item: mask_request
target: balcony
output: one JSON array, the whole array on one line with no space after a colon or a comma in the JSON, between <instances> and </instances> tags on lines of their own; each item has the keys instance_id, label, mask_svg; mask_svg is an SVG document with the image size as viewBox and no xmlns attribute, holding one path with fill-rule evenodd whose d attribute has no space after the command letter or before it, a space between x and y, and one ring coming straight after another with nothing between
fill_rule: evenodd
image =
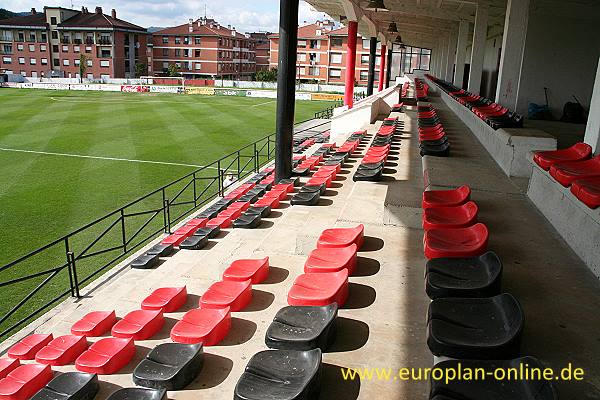
<instances>
[{"instance_id":1,"label":"balcony","mask_svg":"<svg viewBox=\"0 0 600 400\"><path fill-rule=\"evenodd\" d=\"M112 45L112 40L108 38L101 38L97 40L97 45Z\"/></svg>"},{"instance_id":2,"label":"balcony","mask_svg":"<svg viewBox=\"0 0 600 400\"><path fill-rule=\"evenodd\" d=\"M85 43L85 44L90 45L94 45L95 43L94 44L94 39L92 38L86 38Z\"/></svg>"},{"instance_id":3,"label":"balcony","mask_svg":"<svg viewBox=\"0 0 600 400\"><path fill-rule=\"evenodd\" d=\"M0 35L0 42L11 42L13 41L13 37L12 36L4 35Z\"/></svg>"},{"instance_id":4,"label":"balcony","mask_svg":"<svg viewBox=\"0 0 600 400\"><path fill-rule=\"evenodd\" d=\"M62 38L60 42L62 43L60 44L70 44L71 42L69 38Z\"/></svg>"},{"instance_id":5,"label":"balcony","mask_svg":"<svg viewBox=\"0 0 600 400\"><path fill-rule=\"evenodd\" d=\"M11 55L15 53L12 50L8 51L7 51L0 49L0 55Z\"/></svg>"}]
</instances>

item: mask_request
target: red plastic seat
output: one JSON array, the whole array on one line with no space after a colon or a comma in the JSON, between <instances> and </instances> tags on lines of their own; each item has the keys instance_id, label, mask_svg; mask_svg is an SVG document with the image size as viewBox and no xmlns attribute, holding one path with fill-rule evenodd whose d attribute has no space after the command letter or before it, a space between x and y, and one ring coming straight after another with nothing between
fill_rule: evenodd
<instances>
[{"instance_id":1,"label":"red plastic seat","mask_svg":"<svg viewBox=\"0 0 600 400\"><path fill-rule=\"evenodd\" d=\"M227 335L231 326L231 315L229 307L217 309L204 308L191 310L184 315L181 321L177 322L171 331L170 337L175 342L180 343L191 344L202 343L206 346L212 346L217 344L223 340Z\"/></svg>"},{"instance_id":2,"label":"red plastic seat","mask_svg":"<svg viewBox=\"0 0 600 400\"><path fill-rule=\"evenodd\" d=\"M600 155L599 155L591 159L583 161L578 161L558 163L551 166L550 173L556 180L564 186L567 187L571 185L573 181L581 179L600 177Z\"/></svg>"},{"instance_id":3,"label":"red plastic seat","mask_svg":"<svg viewBox=\"0 0 600 400\"><path fill-rule=\"evenodd\" d=\"M113 374L119 371L129 363L135 354L136 350L133 338L103 338L93 344L83 353L76 359L76 369L82 372L93 373L104 375Z\"/></svg>"},{"instance_id":4,"label":"red plastic seat","mask_svg":"<svg viewBox=\"0 0 600 400\"><path fill-rule=\"evenodd\" d=\"M156 289L147 297L142 301L141 306L142 310L159 310L165 313L170 313L175 312L185 304L187 300L187 291L185 286L181 287L167 287Z\"/></svg>"},{"instance_id":5,"label":"red plastic seat","mask_svg":"<svg viewBox=\"0 0 600 400\"><path fill-rule=\"evenodd\" d=\"M227 207L227 209L238 209L242 211L242 212L246 210L250 207L251 203L249 202L240 201L236 201Z\"/></svg>"},{"instance_id":6,"label":"red plastic seat","mask_svg":"<svg viewBox=\"0 0 600 400\"><path fill-rule=\"evenodd\" d=\"M44 387L53 377L53 373L49 365L29 364L22 365L13 370L4 378L0 380L0 400L27 400Z\"/></svg>"},{"instance_id":7,"label":"red plastic seat","mask_svg":"<svg viewBox=\"0 0 600 400\"><path fill-rule=\"evenodd\" d=\"M270 198L274 198L273 197L277 198L281 201L286 199L288 195L288 193L286 189L271 189L270 191L265 193L266 194L262 197Z\"/></svg>"},{"instance_id":8,"label":"red plastic seat","mask_svg":"<svg viewBox=\"0 0 600 400\"><path fill-rule=\"evenodd\" d=\"M223 272L223 281L235 281L244 282L250 280L252 284L262 283L269 276L269 256L261 259L242 259L233 261L229 267Z\"/></svg>"},{"instance_id":9,"label":"red plastic seat","mask_svg":"<svg viewBox=\"0 0 600 400\"><path fill-rule=\"evenodd\" d=\"M333 165L325 165L320 167L319 170L333 170L337 173L336 174L340 172L341 170L341 164L337 164Z\"/></svg>"},{"instance_id":10,"label":"red plastic seat","mask_svg":"<svg viewBox=\"0 0 600 400\"><path fill-rule=\"evenodd\" d=\"M89 313L82 318L71 327L71 333L75 335L90 337L98 337L103 335L110 330L117 321L115 310L111 311L94 311Z\"/></svg>"},{"instance_id":11,"label":"red plastic seat","mask_svg":"<svg viewBox=\"0 0 600 400\"><path fill-rule=\"evenodd\" d=\"M8 350L8 355L10 358L22 360L33 360L38 351L49 343L53 338L53 334L32 334L22 339Z\"/></svg>"},{"instance_id":12,"label":"red plastic seat","mask_svg":"<svg viewBox=\"0 0 600 400\"><path fill-rule=\"evenodd\" d=\"M348 279L348 271L344 269L340 271L328 273L306 273L297 277L288 294L288 304L294 306L323 306L336 302L340 307L344 305L347 299L349 290Z\"/></svg>"},{"instance_id":13,"label":"red plastic seat","mask_svg":"<svg viewBox=\"0 0 600 400\"><path fill-rule=\"evenodd\" d=\"M75 361L88 347L88 342L84 336L68 335L64 335L54 339L36 354L36 362L43 364L54 366L60 366L69 364Z\"/></svg>"},{"instance_id":14,"label":"red plastic seat","mask_svg":"<svg viewBox=\"0 0 600 400\"><path fill-rule=\"evenodd\" d=\"M319 186L325 184L326 187L330 187L332 182L332 177L330 176L326 176L324 177L312 177L307 181L306 186Z\"/></svg>"},{"instance_id":15,"label":"red plastic seat","mask_svg":"<svg viewBox=\"0 0 600 400\"><path fill-rule=\"evenodd\" d=\"M312 251L305 263L304 272L309 273L336 272L346 268L350 276L356 269L357 263L357 246L353 242L349 247L325 248L318 248Z\"/></svg>"},{"instance_id":16,"label":"red plastic seat","mask_svg":"<svg viewBox=\"0 0 600 400\"><path fill-rule=\"evenodd\" d=\"M273 188L275 190L284 190L288 193L290 193L294 191L294 185L293 183L285 184L279 183L281 184L274 185Z\"/></svg>"},{"instance_id":17,"label":"red plastic seat","mask_svg":"<svg viewBox=\"0 0 600 400\"><path fill-rule=\"evenodd\" d=\"M146 340L158 333L164 324L164 318L161 310L135 310L130 312L121 320L114 325L111 331L112 336L116 338L131 338L135 340Z\"/></svg>"},{"instance_id":18,"label":"red plastic seat","mask_svg":"<svg viewBox=\"0 0 600 400\"><path fill-rule=\"evenodd\" d=\"M442 132L433 133L421 134L419 136L419 141L436 141L444 138L446 135L444 131L440 131Z\"/></svg>"},{"instance_id":19,"label":"red plastic seat","mask_svg":"<svg viewBox=\"0 0 600 400\"><path fill-rule=\"evenodd\" d=\"M319 237L317 244L317 248L328 248L347 247L354 243L359 250L362 246L364 241L364 224L360 224L352 228L333 228L324 230Z\"/></svg>"},{"instance_id":20,"label":"red plastic seat","mask_svg":"<svg viewBox=\"0 0 600 400\"><path fill-rule=\"evenodd\" d=\"M210 286L208 290L203 294L200 300L200 304L201 308L224 308L229 307L232 312L240 311L246 307L250 302L252 298L252 285L250 280L242 282L234 281L223 281L217 282Z\"/></svg>"},{"instance_id":21,"label":"red plastic seat","mask_svg":"<svg viewBox=\"0 0 600 400\"><path fill-rule=\"evenodd\" d=\"M488 236L488 231L486 225L479 223L470 227L464 228L439 228L426 231L424 235L424 247L425 255L428 259L439 258L462 258L475 257L481 255L487 250Z\"/></svg>"},{"instance_id":22,"label":"red plastic seat","mask_svg":"<svg viewBox=\"0 0 600 400\"><path fill-rule=\"evenodd\" d=\"M600 177L595 178L585 179L574 181L571 187L571 192L581 201L589 207L594 209L600 206Z\"/></svg>"},{"instance_id":23,"label":"red plastic seat","mask_svg":"<svg viewBox=\"0 0 600 400\"><path fill-rule=\"evenodd\" d=\"M193 218L186 223L186 226L194 227L195 229L194 231L203 227L205 227L208 220L208 218Z\"/></svg>"},{"instance_id":24,"label":"red plastic seat","mask_svg":"<svg viewBox=\"0 0 600 400\"><path fill-rule=\"evenodd\" d=\"M549 170L551 166L559 162L572 161L579 161L589 159L592 153L592 147L585 143L576 143L576 144L568 148L560 150L535 152L533 159L536 163L545 170Z\"/></svg>"},{"instance_id":25,"label":"red plastic seat","mask_svg":"<svg viewBox=\"0 0 600 400\"><path fill-rule=\"evenodd\" d=\"M254 206L268 206L272 209L278 209L280 205L280 201L278 197L262 197L261 199L257 200L254 204Z\"/></svg>"},{"instance_id":26,"label":"red plastic seat","mask_svg":"<svg viewBox=\"0 0 600 400\"><path fill-rule=\"evenodd\" d=\"M321 168L315 172L312 176L313 177L317 177L330 178L333 180L336 178L337 174L335 171L336 170L322 170Z\"/></svg>"},{"instance_id":27,"label":"red plastic seat","mask_svg":"<svg viewBox=\"0 0 600 400\"><path fill-rule=\"evenodd\" d=\"M161 243L162 244L167 245L171 244L175 247L177 247L189 236L187 236L183 234L172 234L163 239Z\"/></svg>"},{"instance_id":28,"label":"red plastic seat","mask_svg":"<svg viewBox=\"0 0 600 400\"><path fill-rule=\"evenodd\" d=\"M467 227L475 224L477 220L478 209L477 204L471 201L459 206L443 207L434 207L425 209L423 215L423 228L426 230L437 228L458 228Z\"/></svg>"},{"instance_id":29,"label":"red plastic seat","mask_svg":"<svg viewBox=\"0 0 600 400\"><path fill-rule=\"evenodd\" d=\"M192 235L199 228L197 228L193 225L187 225L187 224L177 229L173 232L173 235L182 235L186 237L186 238Z\"/></svg>"},{"instance_id":30,"label":"red plastic seat","mask_svg":"<svg viewBox=\"0 0 600 400\"><path fill-rule=\"evenodd\" d=\"M225 229L231 226L232 221L230 217L218 217L210 219L207 223L207 226L219 226L221 230L222 229Z\"/></svg>"},{"instance_id":31,"label":"red plastic seat","mask_svg":"<svg viewBox=\"0 0 600 400\"><path fill-rule=\"evenodd\" d=\"M436 190L426 191L423 193L422 206L424 208L450 206L456 206L461 205L469 201L471 192L470 187L465 185L456 189L448 190Z\"/></svg>"},{"instance_id":32,"label":"red plastic seat","mask_svg":"<svg viewBox=\"0 0 600 400\"><path fill-rule=\"evenodd\" d=\"M0 361L0 379L2 379L6 377L9 373L21 365L19 360L17 359L5 358L1 358Z\"/></svg>"},{"instance_id":33,"label":"red plastic seat","mask_svg":"<svg viewBox=\"0 0 600 400\"><path fill-rule=\"evenodd\" d=\"M229 218L230 220L234 220L240 217L243 211L239 208L228 208L218 213L217 218Z\"/></svg>"}]
</instances>

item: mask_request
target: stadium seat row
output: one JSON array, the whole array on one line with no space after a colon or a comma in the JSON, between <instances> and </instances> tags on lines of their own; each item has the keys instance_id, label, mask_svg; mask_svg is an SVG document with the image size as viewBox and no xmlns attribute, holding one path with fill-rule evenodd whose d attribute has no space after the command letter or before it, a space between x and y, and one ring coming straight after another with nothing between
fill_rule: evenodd
<instances>
[{"instance_id":1,"label":"stadium seat row","mask_svg":"<svg viewBox=\"0 0 600 400\"><path fill-rule=\"evenodd\" d=\"M444 127L435 109L431 105L417 106L417 115L419 131L420 152L421 156L425 156L448 157L450 150L450 143L446 135Z\"/></svg>"},{"instance_id":2,"label":"stadium seat row","mask_svg":"<svg viewBox=\"0 0 600 400\"><path fill-rule=\"evenodd\" d=\"M385 166L396 132L402 129L403 125L396 117L387 117L383 122L357 169L353 176L353 181L368 181L375 182L381 180Z\"/></svg>"}]
</instances>

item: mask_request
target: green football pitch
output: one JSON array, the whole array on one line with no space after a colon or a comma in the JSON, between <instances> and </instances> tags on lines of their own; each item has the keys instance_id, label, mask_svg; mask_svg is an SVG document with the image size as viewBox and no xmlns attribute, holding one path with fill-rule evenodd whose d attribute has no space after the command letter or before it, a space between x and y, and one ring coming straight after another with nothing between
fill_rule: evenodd
<instances>
[{"instance_id":1,"label":"green football pitch","mask_svg":"<svg viewBox=\"0 0 600 400\"><path fill-rule=\"evenodd\" d=\"M191 172L243 146L274 132L276 100L238 97L165 95L83 92L42 91L19 89L0 89L0 217L3 228L0 232L0 265L7 263L149 192ZM328 102L297 101L296 122L314 118L314 113L333 105ZM52 267L41 257L36 261L19 267L36 269L33 264L43 265L42 269ZM17 274L0 271L0 282L22 275L22 270ZM22 289L33 288L42 278L28 282ZM1 289L7 294L21 289ZM0 316L7 309L0 306Z\"/></svg>"}]
</instances>

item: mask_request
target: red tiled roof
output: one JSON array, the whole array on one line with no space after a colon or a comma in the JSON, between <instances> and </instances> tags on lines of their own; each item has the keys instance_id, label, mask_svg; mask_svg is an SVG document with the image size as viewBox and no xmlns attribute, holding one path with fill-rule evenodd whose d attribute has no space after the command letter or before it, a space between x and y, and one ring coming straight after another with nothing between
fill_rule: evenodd
<instances>
[{"instance_id":1,"label":"red tiled roof","mask_svg":"<svg viewBox=\"0 0 600 400\"><path fill-rule=\"evenodd\" d=\"M312 24L306 25L298 27L298 39L302 40L305 39L324 39L332 32L336 32L342 30L340 29L329 31L324 27L317 24L316 22ZM279 35L276 33L268 35L269 38L277 38ZM317 35L317 30L321 30L321 35Z\"/></svg>"},{"instance_id":2,"label":"red tiled roof","mask_svg":"<svg viewBox=\"0 0 600 400\"><path fill-rule=\"evenodd\" d=\"M238 32L233 36L232 29L215 24L211 25L207 24L199 24L199 20L193 22L192 26L193 28L193 32L189 32L189 24L185 24L160 30L153 33L155 35L186 35L190 34L216 36L229 37L233 37L240 39L245 39L246 36Z\"/></svg>"},{"instance_id":3,"label":"red tiled roof","mask_svg":"<svg viewBox=\"0 0 600 400\"><path fill-rule=\"evenodd\" d=\"M113 29L119 29L136 30L146 32L147 29L120 19L100 13L80 13L64 21L57 26L62 27L95 27Z\"/></svg>"},{"instance_id":4,"label":"red tiled roof","mask_svg":"<svg viewBox=\"0 0 600 400\"><path fill-rule=\"evenodd\" d=\"M0 26L35 26L44 27L47 25L45 15L41 13L34 14L25 16L19 16L0 20Z\"/></svg>"},{"instance_id":5,"label":"red tiled roof","mask_svg":"<svg viewBox=\"0 0 600 400\"><path fill-rule=\"evenodd\" d=\"M327 34L331 36L347 36L348 34L348 28L346 27L341 27L343 28L336 29L329 32Z\"/></svg>"}]
</instances>

